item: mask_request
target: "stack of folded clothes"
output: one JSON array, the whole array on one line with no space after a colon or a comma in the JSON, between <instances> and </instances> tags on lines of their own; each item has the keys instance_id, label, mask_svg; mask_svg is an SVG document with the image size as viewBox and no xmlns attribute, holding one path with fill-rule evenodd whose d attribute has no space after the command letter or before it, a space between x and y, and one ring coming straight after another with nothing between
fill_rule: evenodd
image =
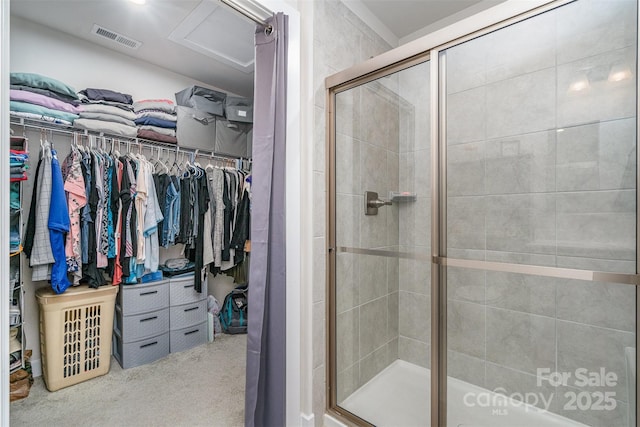
<instances>
[{"instance_id":1,"label":"stack of folded clothes","mask_svg":"<svg viewBox=\"0 0 640 427\"><path fill-rule=\"evenodd\" d=\"M132 105L132 97L129 95L105 89L96 89L88 88L80 92L82 104L81 107L80 118L74 122L74 126L91 131L132 138L136 138L138 130L134 121L136 118Z\"/></svg>"},{"instance_id":2,"label":"stack of folded clothes","mask_svg":"<svg viewBox=\"0 0 640 427\"><path fill-rule=\"evenodd\" d=\"M22 181L27 179L26 170L27 169L28 153L25 151L15 150L11 149L10 152L10 181L13 182Z\"/></svg>"},{"instance_id":3,"label":"stack of folded clothes","mask_svg":"<svg viewBox=\"0 0 640 427\"><path fill-rule=\"evenodd\" d=\"M71 126L79 114L78 97L73 88L57 80L34 73L10 73L10 115L30 119L42 120L57 124Z\"/></svg>"},{"instance_id":4,"label":"stack of folded clothes","mask_svg":"<svg viewBox=\"0 0 640 427\"><path fill-rule=\"evenodd\" d=\"M173 101L166 99L150 99L146 100L136 101L133 105L136 116L135 122L138 127L138 137L162 142L177 143L176 132L177 115Z\"/></svg>"}]
</instances>

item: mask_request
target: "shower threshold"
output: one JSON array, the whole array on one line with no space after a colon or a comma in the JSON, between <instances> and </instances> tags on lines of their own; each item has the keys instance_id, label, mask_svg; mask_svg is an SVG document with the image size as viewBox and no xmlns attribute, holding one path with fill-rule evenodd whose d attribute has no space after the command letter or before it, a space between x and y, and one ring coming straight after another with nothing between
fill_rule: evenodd
<instances>
[{"instance_id":1,"label":"shower threshold","mask_svg":"<svg viewBox=\"0 0 640 427\"><path fill-rule=\"evenodd\" d=\"M430 425L430 397L429 393L430 377L429 370L401 360L397 360L352 394L341 403L341 407L379 427L423 427ZM555 427L586 427L583 424L525 403L516 401L491 391L457 379L448 377L448 425L458 427L538 427L542 426Z\"/></svg>"}]
</instances>

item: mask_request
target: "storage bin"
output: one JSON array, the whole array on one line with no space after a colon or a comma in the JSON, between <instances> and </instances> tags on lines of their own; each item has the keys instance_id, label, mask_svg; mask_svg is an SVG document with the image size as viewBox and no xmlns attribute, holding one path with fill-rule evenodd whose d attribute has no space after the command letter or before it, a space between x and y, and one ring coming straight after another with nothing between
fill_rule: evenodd
<instances>
[{"instance_id":1,"label":"storage bin","mask_svg":"<svg viewBox=\"0 0 640 427\"><path fill-rule=\"evenodd\" d=\"M36 290L36 297L39 305L40 335L43 377L48 391L54 391L108 373L110 365L115 300L118 290L117 286L105 286L95 289L85 285L70 288L63 294L56 294L49 288Z\"/></svg>"},{"instance_id":2,"label":"storage bin","mask_svg":"<svg viewBox=\"0 0 640 427\"><path fill-rule=\"evenodd\" d=\"M200 111L220 116L223 116L225 101L227 96L225 93L216 91L211 89L193 85L175 94L177 105L194 108Z\"/></svg>"},{"instance_id":3,"label":"storage bin","mask_svg":"<svg viewBox=\"0 0 640 427\"><path fill-rule=\"evenodd\" d=\"M156 336L129 343L124 343L118 332L114 330L113 342L114 356L123 369L126 369L146 364L162 358L168 355L170 347L169 336L169 331Z\"/></svg>"},{"instance_id":4,"label":"storage bin","mask_svg":"<svg viewBox=\"0 0 640 427\"><path fill-rule=\"evenodd\" d=\"M201 300L201 301L189 304L173 306L170 309L170 329L173 330L181 329L187 327L192 326L207 320L207 300Z\"/></svg>"},{"instance_id":5,"label":"storage bin","mask_svg":"<svg viewBox=\"0 0 640 427\"><path fill-rule=\"evenodd\" d=\"M173 331L170 331L170 352L172 353L182 351L199 345L207 342L208 329L206 319L205 321L197 325Z\"/></svg>"},{"instance_id":6,"label":"storage bin","mask_svg":"<svg viewBox=\"0 0 640 427\"><path fill-rule=\"evenodd\" d=\"M195 287L194 276L190 276L181 278L171 279L169 284L170 292L170 305L173 306L187 304L200 301L204 299L205 301L207 296L206 289L202 292L196 292Z\"/></svg>"},{"instance_id":7,"label":"storage bin","mask_svg":"<svg viewBox=\"0 0 640 427\"><path fill-rule=\"evenodd\" d=\"M252 128L251 124L233 122L219 118L216 123L215 152L235 157L249 158L251 154L248 149L248 135Z\"/></svg>"},{"instance_id":8,"label":"storage bin","mask_svg":"<svg viewBox=\"0 0 640 427\"><path fill-rule=\"evenodd\" d=\"M225 115L228 120L232 121L249 123L253 123L253 101L250 99L238 97L227 96L225 106Z\"/></svg>"},{"instance_id":9,"label":"storage bin","mask_svg":"<svg viewBox=\"0 0 640 427\"><path fill-rule=\"evenodd\" d=\"M160 334L169 330L170 313L168 308L149 313L127 316L123 316L120 307L116 305L116 311L114 328L120 335L125 343L131 342L150 337Z\"/></svg>"},{"instance_id":10,"label":"storage bin","mask_svg":"<svg viewBox=\"0 0 640 427\"><path fill-rule=\"evenodd\" d=\"M169 303L169 297L168 280L152 282L144 284L120 285L122 289L118 296L118 304L122 310L122 314L126 316L136 314L140 314L149 312L168 307Z\"/></svg>"},{"instance_id":11,"label":"storage bin","mask_svg":"<svg viewBox=\"0 0 640 427\"><path fill-rule=\"evenodd\" d=\"M204 149L209 151L214 149L216 133L216 116L196 109L182 106L177 106L177 124L176 132L178 145L183 147Z\"/></svg>"}]
</instances>

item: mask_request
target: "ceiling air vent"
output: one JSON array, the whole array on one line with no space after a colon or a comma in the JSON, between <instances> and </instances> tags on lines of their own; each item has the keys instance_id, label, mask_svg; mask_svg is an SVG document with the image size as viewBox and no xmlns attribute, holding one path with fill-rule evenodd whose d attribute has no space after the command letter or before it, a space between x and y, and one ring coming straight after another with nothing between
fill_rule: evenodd
<instances>
[{"instance_id":1,"label":"ceiling air vent","mask_svg":"<svg viewBox=\"0 0 640 427\"><path fill-rule=\"evenodd\" d=\"M91 33L107 39L119 44L128 48L134 49L138 49L143 43L133 39L125 36L116 32L105 28L94 23Z\"/></svg>"}]
</instances>

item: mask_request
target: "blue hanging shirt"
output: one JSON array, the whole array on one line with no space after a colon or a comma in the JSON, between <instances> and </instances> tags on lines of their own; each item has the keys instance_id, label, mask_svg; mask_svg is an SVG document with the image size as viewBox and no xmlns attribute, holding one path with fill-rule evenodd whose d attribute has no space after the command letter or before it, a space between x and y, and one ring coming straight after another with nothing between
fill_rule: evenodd
<instances>
[{"instance_id":1,"label":"blue hanging shirt","mask_svg":"<svg viewBox=\"0 0 640 427\"><path fill-rule=\"evenodd\" d=\"M56 154L55 150L52 150L52 183L50 209L48 223L51 247L54 258L54 262L51 273L51 286L55 293L60 294L64 292L70 285L67 275L67 269L65 249L65 238L70 229L70 222L64 188L64 184L60 166Z\"/></svg>"}]
</instances>

